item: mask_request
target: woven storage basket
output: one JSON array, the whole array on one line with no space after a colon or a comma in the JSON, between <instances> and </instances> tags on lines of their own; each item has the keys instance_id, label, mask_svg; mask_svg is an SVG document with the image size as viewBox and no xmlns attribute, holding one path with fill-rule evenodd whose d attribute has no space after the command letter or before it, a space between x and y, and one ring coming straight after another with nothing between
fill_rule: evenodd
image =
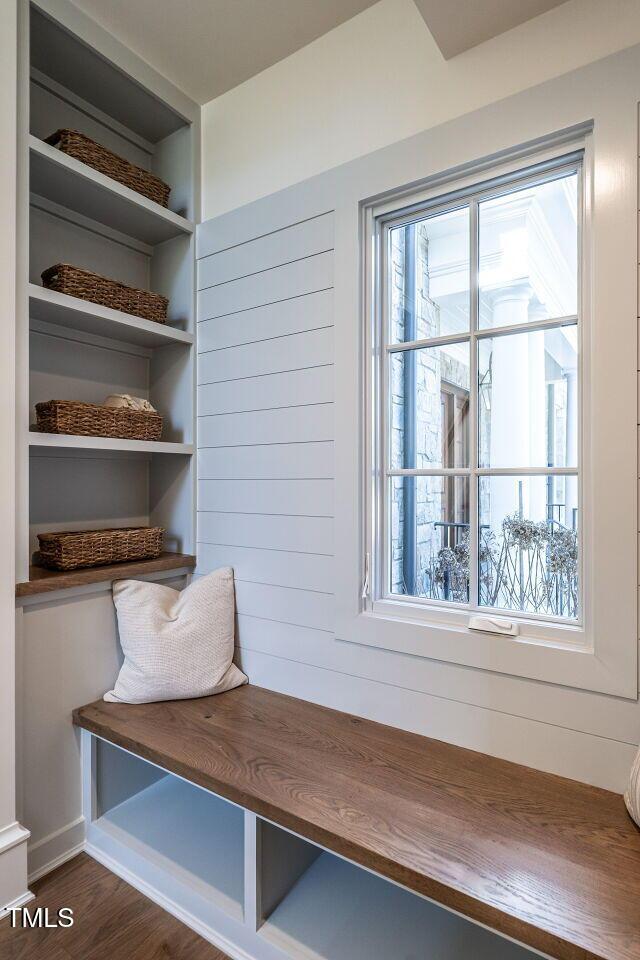
<instances>
[{"instance_id":1,"label":"woven storage basket","mask_svg":"<svg viewBox=\"0 0 640 960\"><path fill-rule=\"evenodd\" d=\"M44 141L57 148L62 152L84 163L162 206L167 207L171 188L159 178L116 154L77 131L70 129L60 129Z\"/></svg>"},{"instance_id":2,"label":"woven storage basket","mask_svg":"<svg viewBox=\"0 0 640 960\"><path fill-rule=\"evenodd\" d=\"M158 557L162 550L164 529L160 527L134 527L72 532L54 532L38 535L40 550L35 558L40 566L57 570L69 570Z\"/></svg>"},{"instance_id":3,"label":"woven storage basket","mask_svg":"<svg viewBox=\"0 0 640 960\"><path fill-rule=\"evenodd\" d=\"M57 434L68 434L150 441L159 441L162 433L163 418L156 413L138 411L126 408L115 408L84 402L59 400L36 403L37 430L44 433Z\"/></svg>"},{"instance_id":4,"label":"woven storage basket","mask_svg":"<svg viewBox=\"0 0 640 960\"><path fill-rule=\"evenodd\" d=\"M60 263L50 267L41 274L43 286L48 289L160 323L166 323L168 302L166 297L144 290L134 288L92 272L66 263Z\"/></svg>"}]
</instances>

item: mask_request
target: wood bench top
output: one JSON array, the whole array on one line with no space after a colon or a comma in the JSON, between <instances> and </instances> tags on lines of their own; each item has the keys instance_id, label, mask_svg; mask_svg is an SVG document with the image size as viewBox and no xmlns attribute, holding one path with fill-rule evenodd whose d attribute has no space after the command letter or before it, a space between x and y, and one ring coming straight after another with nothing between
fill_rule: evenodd
<instances>
[{"instance_id":1,"label":"wood bench top","mask_svg":"<svg viewBox=\"0 0 640 960\"><path fill-rule=\"evenodd\" d=\"M141 705L96 702L74 711L75 724L320 845L530 947L562 960L640 960L640 833L629 817L619 795L249 685L215 697Z\"/></svg>"}]
</instances>

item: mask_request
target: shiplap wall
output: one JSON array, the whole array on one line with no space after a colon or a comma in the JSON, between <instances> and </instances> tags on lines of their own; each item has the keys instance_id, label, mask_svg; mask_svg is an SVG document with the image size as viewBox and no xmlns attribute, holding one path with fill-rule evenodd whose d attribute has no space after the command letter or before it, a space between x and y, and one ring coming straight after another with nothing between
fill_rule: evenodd
<instances>
[{"instance_id":1,"label":"shiplap wall","mask_svg":"<svg viewBox=\"0 0 640 960\"><path fill-rule=\"evenodd\" d=\"M625 136L614 145L628 158L628 133L635 128L638 95L637 53L627 52L353 162L203 223L198 230L199 284L199 497L198 572L202 574L221 564L234 565L237 581L239 659L256 684L620 792L624 788L640 732L639 701L357 644L337 628L344 590L335 573L349 554L343 524L359 512L351 468L358 451L346 451L344 423L354 420L361 364L353 360L361 317L355 273L359 203L451 165L450 156L475 150L479 157L574 124L595 113L604 130L614 112ZM625 239L625 280L633 269L635 251ZM622 231L630 236L631 209ZM337 349L332 352L332 321Z\"/></svg>"},{"instance_id":2,"label":"shiplap wall","mask_svg":"<svg viewBox=\"0 0 640 960\"><path fill-rule=\"evenodd\" d=\"M198 573L230 563L235 571L240 642L277 625L304 628L320 638L333 630L332 562L333 548L333 213L329 211L254 238L250 228L245 243L221 229L200 238L198 276Z\"/></svg>"},{"instance_id":3,"label":"shiplap wall","mask_svg":"<svg viewBox=\"0 0 640 960\"><path fill-rule=\"evenodd\" d=\"M494 675L344 642L334 634L334 435L334 316L333 285L335 213L320 212L332 185L310 201L304 189L284 192L201 225L198 238L198 576L224 565L232 565L236 576L238 658L253 682L284 692L612 788L621 789L635 748L638 705L579 691L546 687L513 677Z\"/></svg>"}]
</instances>

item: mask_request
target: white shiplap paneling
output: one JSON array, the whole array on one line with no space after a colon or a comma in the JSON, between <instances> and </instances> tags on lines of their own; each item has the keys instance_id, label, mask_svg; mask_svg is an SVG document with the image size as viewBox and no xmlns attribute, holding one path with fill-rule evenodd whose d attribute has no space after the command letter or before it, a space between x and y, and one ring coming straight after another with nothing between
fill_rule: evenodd
<instances>
[{"instance_id":1,"label":"white shiplap paneling","mask_svg":"<svg viewBox=\"0 0 640 960\"><path fill-rule=\"evenodd\" d=\"M311 590L329 593L333 592L333 557L329 556L245 547L229 546L201 543L199 547L198 560L199 568L210 570L227 565L233 566L236 580L246 581L305 590Z\"/></svg>"},{"instance_id":2,"label":"white shiplap paneling","mask_svg":"<svg viewBox=\"0 0 640 960\"><path fill-rule=\"evenodd\" d=\"M199 286L198 363L198 575L227 564L234 567L238 615L243 622L268 622L329 637L334 621L333 574L333 425L333 214L324 214L277 228L224 248L216 234L204 229L205 242L200 241ZM227 222L237 242L232 221Z\"/></svg>"},{"instance_id":3,"label":"white shiplap paneling","mask_svg":"<svg viewBox=\"0 0 640 960\"><path fill-rule=\"evenodd\" d=\"M198 426L198 443L200 448L256 445L256 444L319 441L333 440L333 403L322 403L265 410L232 413L201 417Z\"/></svg>"},{"instance_id":4,"label":"white shiplap paneling","mask_svg":"<svg viewBox=\"0 0 640 960\"><path fill-rule=\"evenodd\" d=\"M300 480L235 480L200 480L198 488L198 507L200 511L229 512L248 512L253 513L332 517L334 508L333 481L308 479ZM247 511L248 505L252 509Z\"/></svg>"},{"instance_id":5,"label":"white shiplap paneling","mask_svg":"<svg viewBox=\"0 0 640 960\"><path fill-rule=\"evenodd\" d=\"M201 353L255 342L326 327L332 325L333 313L333 290L325 290L296 297L273 304L268 304L225 316L201 321L198 326L198 348Z\"/></svg>"},{"instance_id":6,"label":"white shiplap paneling","mask_svg":"<svg viewBox=\"0 0 640 960\"><path fill-rule=\"evenodd\" d=\"M203 384L250 378L288 371L321 366L332 363L333 357L333 338L331 327L267 340L259 344L247 344L198 354L198 383ZM289 403L296 403L294 395L289 397ZM245 389L250 392L251 386L245 384Z\"/></svg>"},{"instance_id":7,"label":"white shiplap paneling","mask_svg":"<svg viewBox=\"0 0 640 960\"><path fill-rule=\"evenodd\" d=\"M334 475L333 450L333 442L324 441L301 444L276 444L247 447L211 448L198 451L198 475L200 479L332 479Z\"/></svg>"},{"instance_id":8,"label":"white shiplap paneling","mask_svg":"<svg viewBox=\"0 0 640 960\"><path fill-rule=\"evenodd\" d=\"M265 618L285 623L331 633L334 627L334 598L332 594L255 583L236 580L236 602L238 614L242 615Z\"/></svg>"},{"instance_id":9,"label":"white shiplap paneling","mask_svg":"<svg viewBox=\"0 0 640 960\"><path fill-rule=\"evenodd\" d=\"M324 252L265 271L202 290L198 292L198 315L200 320L208 319L251 309L262 305L281 301L330 288L333 283L333 252Z\"/></svg>"},{"instance_id":10,"label":"white shiplap paneling","mask_svg":"<svg viewBox=\"0 0 640 960\"><path fill-rule=\"evenodd\" d=\"M332 250L334 245L332 212L267 234L202 258L198 261L197 282L200 290L254 274L271 270L278 266Z\"/></svg>"},{"instance_id":11,"label":"white shiplap paneling","mask_svg":"<svg viewBox=\"0 0 640 960\"><path fill-rule=\"evenodd\" d=\"M293 400L298 405L330 402L334 395L333 369L330 361L323 365L305 369L297 369L280 373L261 375L253 379L248 390L245 379L222 381L210 384L203 384L198 387L198 411L200 416L215 415L242 411L261 410L290 406Z\"/></svg>"},{"instance_id":12,"label":"white shiplap paneling","mask_svg":"<svg viewBox=\"0 0 640 960\"><path fill-rule=\"evenodd\" d=\"M199 542L238 546L261 547L280 550L329 555L333 553L333 518L272 515L266 515L251 513L218 513L199 511L198 518L198 538Z\"/></svg>"}]
</instances>

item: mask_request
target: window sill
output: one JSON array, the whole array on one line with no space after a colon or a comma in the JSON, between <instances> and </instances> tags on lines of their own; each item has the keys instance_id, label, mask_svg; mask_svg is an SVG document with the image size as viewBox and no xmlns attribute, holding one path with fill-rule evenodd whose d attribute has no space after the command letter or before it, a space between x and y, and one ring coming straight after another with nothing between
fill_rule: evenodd
<instances>
[{"instance_id":1,"label":"window sill","mask_svg":"<svg viewBox=\"0 0 640 960\"><path fill-rule=\"evenodd\" d=\"M541 639L521 632L517 637L472 631L466 625L445 623L427 623L408 618L405 606L402 611L385 609L385 601L380 601L372 611L362 611L354 617L339 620L336 634L341 640L392 651L498 673L633 699L637 699L638 687L635 669L631 663L606 664L598 655L597 644L590 643L587 634L580 628L571 628L571 641Z\"/></svg>"}]
</instances>

